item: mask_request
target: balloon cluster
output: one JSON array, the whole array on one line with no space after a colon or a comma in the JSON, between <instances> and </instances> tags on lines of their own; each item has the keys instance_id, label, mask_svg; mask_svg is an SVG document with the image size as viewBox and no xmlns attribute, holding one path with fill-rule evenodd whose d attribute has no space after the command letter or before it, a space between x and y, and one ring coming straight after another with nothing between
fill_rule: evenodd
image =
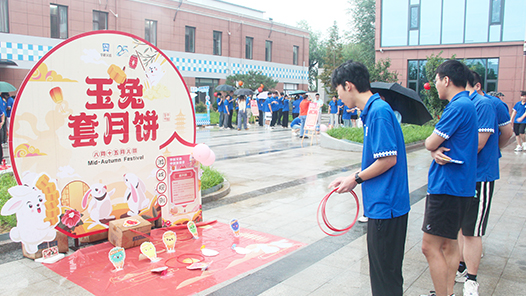
<instances>
[{"instance_id":1,"label":"balloon cluster","mask_svg":"<svg viewBox=\"0 0 526 296\"><path fill-rule=\"evenodd\" d=\"M215 161L215 154L206 144L200 143L195 146L193 150L193 155L195 159L205 166L209 166L213 164Z\"/></svg>"}]
</instances>

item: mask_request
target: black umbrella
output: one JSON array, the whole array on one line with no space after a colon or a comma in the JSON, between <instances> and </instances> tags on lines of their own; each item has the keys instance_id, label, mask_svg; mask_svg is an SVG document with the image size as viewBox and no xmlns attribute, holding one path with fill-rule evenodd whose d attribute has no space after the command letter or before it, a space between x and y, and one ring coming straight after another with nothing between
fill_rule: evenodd
<instances>
[{"instance_id":1,"label":"black umbrella","mask_svg":"<svg viewBox=\"0 0 526 296\"><path fill-rule=\"evenodd\" d=\"M239 95L252 96L254 92L252 90L244 88L240 89L235 90L234 95Z\"/></svg>"},{"instance_id":2,"label":"black umbrella","mask_svg":"<svg viewBox=\"0 0 526 296\"><path fill-rule=\"evenodd\" d=\"M229 85L223 84L222 85L218 85L215 89L215 90L220 91L225 91L229 92L230 91L234 91L235 89L234 87Z\"/></svg>"},{"instance_id":3,"label":"black umbrella","mask_svg":"<svg viewBox=\"0 0 526 296\"><path fill-rule=\"evenodd\" d=\"M307 91L301 90L295 90L297 91L292 91L287 94L292 95L296 95L301 94L299 95L307 93Z\"/></svg>"},{"instance_id":4,"label":"black umbrella","mask_svg":"<svg viewBox=\"0 0 526 296\"><path fill-rule=\"evenodd\" d=\"M402 116L402 122L421 125L432 119L432 117L419 96L414 90L404 87L397 83L374 82L370 84L372 93L378 93L385 98L386 102L388 102L393 110L400 112Z\"/></svg>"}]
</instances>

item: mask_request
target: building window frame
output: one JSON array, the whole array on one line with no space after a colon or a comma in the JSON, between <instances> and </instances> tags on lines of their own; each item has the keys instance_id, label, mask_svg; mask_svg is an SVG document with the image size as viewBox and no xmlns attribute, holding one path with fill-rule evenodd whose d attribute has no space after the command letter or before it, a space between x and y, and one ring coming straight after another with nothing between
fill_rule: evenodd
<instances>
[{"instance_id":1,"label":"building window frame","mask_svg":"<svg viewBox=\"0 0 526 296\"><path fill-rule=\"evenodd\" d=\"M196 28L194 27L189 26L185 26L185 52L188 52L195 53L195 44Z\"/></svg>"},{"instance_id":2,"label":"building window frame","mask_svg":"<svg viewBox=\"0 0 526 296\"><path fill-rule=\"evenodd\" d=\"M155 20L145 19L145 40L156 46L157 46L157 21Z\"/></svg>"},{"instance_id":3,"label":"building window frame","mask_svg":"<svg viewBox=\"0 0 526 296\"><path fill-rule=\"evenodd\" d=\"M68 37L68 6L61 5L57 4L50 4L50 38L67 39ZM55 7L56 13L52 12Z\"/></svg>"},{"instance_id":4,"label":"building window frame","mask_svg":"<svg viewBox=\"0 0 526 296\"><path fill-rule=\"evenodd\" d=\"M419 30L420 26L420 4L415 4L417 5L410 5L409 8L409 30ZM416 24L413 24L413 13L416 13Z\"/></svg>"},{"instance_id":5,"label":"building window frame","mask_svg":"<svg viewBox=\"0 0 526 296\"><path fill-rule=\"evenodd\" d=\"M108 30L108 12L93 10L93 25L92 29L95 31L96 30ZM101 26L101 19L103 20L102 25L102 29Z\"/></svg>"},{"instance_id":6,"label":"building window frame","mask_svg":"<svg viewBox=\"0 0 526 296\"><path fill-rule=\"evenodd\" d=\"M268 40L266 40L265 43L265 61L270 62L272 62L272 41Z\"/></svg>"},{"instance_id":7,"label":"building window frame","mask_svg":"<svg viewBox=\"0 0 526 296\"><path fill-rule=\"evenodd\" d=\"M298 65L299 50L299 46L294 45L293 48L293 65Z\"/></svg>"},{"instance_id":8,"label":"building window frame","mask_svg":"<svg viewBox=\"0 0 526 296\"><path fill-rule=\"evenodd\" d=\"M0 0L0 32L5 33L9 33L9 9L8 0Z\"/></svg>"},{"instance_id":9,"label":"building window frame","mask_svg":"<svg viewBox=\"0 0 526 296\"><path fill-rule=\"evenodd\" d=\"M216 55L221 56L222 54L222 32L218 31L213 31L213 55Z\"/></svg>"},{"instance_id":10,"label":"building window frame","mask_svg":"<svg viewBox=\"0 0 526 296\"><path fill-rule=\"evenodd\" d=\"M253 59L253 50L254 38L252 37L246 36L245 41L245 58L248 59Z\"/></svg>"},{"instance_id":11,"label":"building window frame","mask_svg":"<svg viewBox=\"0 0 526 296\"><path fill-rule=\"evenodd\" d=\"M502 25L503 15L504 0L490 0L489 20L489 25ZM494 3L496 2L500 3L500 9L497 11L494 10ZM496 20L494 20L494 16L495 16L498 11L498 19Z\"/></svg>"}]
</instances>

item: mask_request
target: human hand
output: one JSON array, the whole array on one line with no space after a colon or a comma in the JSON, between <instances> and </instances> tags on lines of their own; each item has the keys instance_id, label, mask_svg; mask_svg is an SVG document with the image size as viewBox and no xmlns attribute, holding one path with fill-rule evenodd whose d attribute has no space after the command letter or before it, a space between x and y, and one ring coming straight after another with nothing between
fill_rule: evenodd
<instances>
[{"instance_id":1,"label":"human hand","mask_svg":"<svg viewBox=\"0 0 526 296\"><path fill-rule=\"evenodd\" d=\"M440 165L444 165L448 163L452 159L443 153L445 151L450 151L450 148L440 147L436 150L431 152L431 155L435 162Z\"/></svg>"},{"instance_id":2,"label":"human hand","mask_svg":"<svg viewBox=\"0 0 526 296\"><path fill-rule=\"evenodd\" d=\"M330 183L328 187L329 188L333 188L338 187L338 189L334 192L339 193L349 192L354 189L357 185L353 174L349 176L345 177L341 177L337 178Z\"/></svg>"}]
</instances>

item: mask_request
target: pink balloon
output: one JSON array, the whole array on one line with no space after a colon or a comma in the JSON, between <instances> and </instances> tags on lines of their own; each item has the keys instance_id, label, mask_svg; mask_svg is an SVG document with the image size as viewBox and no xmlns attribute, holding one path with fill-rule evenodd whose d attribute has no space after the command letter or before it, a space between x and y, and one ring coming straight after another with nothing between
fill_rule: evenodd
<instances>
[{"instance_id":1,"label":"pink balloon","mask_svg":"<svg viewBox=\"0 0 526 296\"><path fill-rule=\"evenodd\" d=\"M320 131L322 132L326 132L328 128L325 124L321 124L320 127Z\"/></svg>"},{"instance_id":2,"label":"pink balloon","mask_svg":"<svg viewBox=\"0 0 526 296\"><path fill-rule=\"evenodd\" d=\"M201 143L195 146L193 150L193 154L195 159L200 162L209 158L211 151L209 147L205 144Z\"/></svg>"},{"instance_id":3,"label":"pink balloon","mask_svg":"<svg viewBox=\"0 0 526 296\"><path fill-rule=\"evenodd\" d=\"M215 161L215 153L211 150L210 149L210 154L208 158L205 160L201 161L201 162L204 166L208 166L212 165Z\"/></svg>"}]
</instances>

